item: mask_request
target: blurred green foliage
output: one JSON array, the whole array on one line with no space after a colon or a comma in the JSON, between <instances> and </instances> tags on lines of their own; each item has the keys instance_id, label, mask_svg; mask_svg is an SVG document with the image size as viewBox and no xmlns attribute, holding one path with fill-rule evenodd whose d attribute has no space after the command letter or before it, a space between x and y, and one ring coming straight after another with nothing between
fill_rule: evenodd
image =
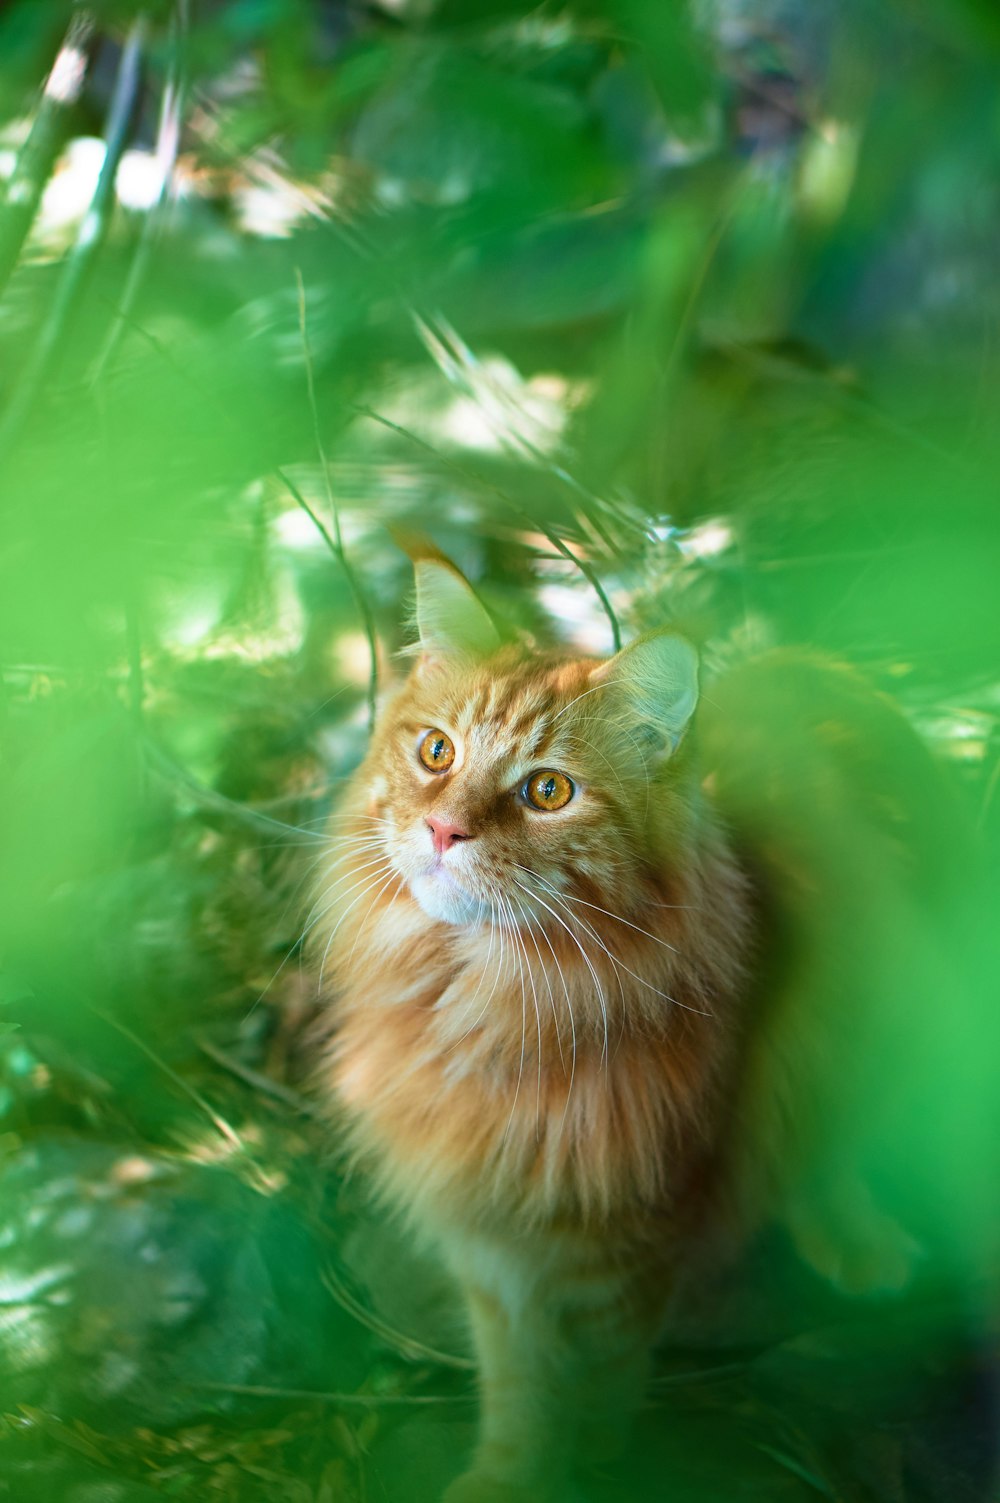
<instances>
[{"instance_id":1,"label":"blurred green foliage","mask_svg":"<svg viewBox=\"0 0 1000 1503\"><path fill-rule=\"evenodd\" d=\"M891 1201L943 1233L949 1277L915 1302L846 1310L769 1243L740 1288L692 1320L691 1351L666 1362L627 1477L607 1477L600 1498L675 1496L971 1500L988 1496L998 1379L986 1360L997 1038L992 932L1000 818L997 448L1000 25L987 0L575 0L527 8L496 0L93 0L18 0L0 13L0 669L0 1415L0 1498L257 1498L301 1503L427 1497L454 1471L470 1433L468 1376L448 1295L324 1164L327 1137L301 1090L312 996L296 955L309 864L329 797L364 752L370 660L365 611L390 651L403 641L409 569L391 531L430 533L503 615L596 652L611 646L613 612L625 631L676 620L703 645L709 666L774 643L817 649L855 663L902 705L955 783L955 824L979 831L951 885L943 954L904 915L876 912L885 974L872 971L872 1029L836 1110L845 1148L877 1171ZM911 1047L900 1057L884 1000L912 1002ZM941 863L952 859L951 830L933 829Z\"/></svg>"}]
</instances>

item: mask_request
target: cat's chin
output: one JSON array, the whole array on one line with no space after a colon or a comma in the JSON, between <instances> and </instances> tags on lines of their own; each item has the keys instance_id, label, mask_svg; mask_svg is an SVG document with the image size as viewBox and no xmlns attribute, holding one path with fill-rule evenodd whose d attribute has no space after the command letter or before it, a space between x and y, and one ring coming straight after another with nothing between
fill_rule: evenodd
<instances>
[{"instance_id":1,"label":"cat's chin","mask_svg":"<svg viewBox=\"0 0 1000 1503\"><path fill-rule=\"evenodd\" d=\"M424 912L431 918L457 926L472 927L481 924L490 916L488 905L467 893L445 873L437 872L412 878L409 884L413 897Z\"/></svg>"}]
</instances>

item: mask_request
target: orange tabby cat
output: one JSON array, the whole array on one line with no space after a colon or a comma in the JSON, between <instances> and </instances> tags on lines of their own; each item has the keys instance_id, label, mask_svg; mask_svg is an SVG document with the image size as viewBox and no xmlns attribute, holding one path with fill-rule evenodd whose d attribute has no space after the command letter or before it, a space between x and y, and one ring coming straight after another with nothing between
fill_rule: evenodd
<instances>
[{"instance_id":1,"label":"orange tabby cat","mask_svg":"<svg viewBox=\"0 0 1000 1503\"><path fill-rule=\"evenodd\" d=\"M318 897L318 967L330 1002L331 1040L323 1075L341 1110L350 1142L384 1192L438 1248L465 1294L481 1375L481 1430L471 1469L448 1490L449 1503L562 1499L573 1462L608 1449L641 1395L649 1353L669 1294L672 1265L713 1201L720 1151L734 1119L738 1075L751 1070L747 1033L755 917L751 890L701 787L688 728L698 699L694 649L671 632L645 636L605 663L505 644L462 576L438 561L417 564L419 654L408 677L384 705L370 750L337 817L332 858Z\"/></svg>"},{"instance_id":2,"label":"orange tabby cat","mask_svg":"<svg viewBox=\"0 0 1000 1503\"><path fill-rule=\"evenodd\" d=\"M556 1497L571 1459L608 1442L641 1393L648 1353L666 1297L678 1225L692 1213L723 1115L718 1106L739 1040L737 1014L751 936L747 886L703 798L684 738L697 698L695 653L681 638L665 633L640 640L606 663L504 646L470 588L448 567L430 560L417 565L420 654L408 679L383 709L372 745L337 820L335 857L324 877L319 955L334 1026L327 1073L356 1145L384 1190L436 1242L467 1298L481 1373L482 1429L472 1471L450 1489L449 1500Z\"/></svg>"}]
</instances>

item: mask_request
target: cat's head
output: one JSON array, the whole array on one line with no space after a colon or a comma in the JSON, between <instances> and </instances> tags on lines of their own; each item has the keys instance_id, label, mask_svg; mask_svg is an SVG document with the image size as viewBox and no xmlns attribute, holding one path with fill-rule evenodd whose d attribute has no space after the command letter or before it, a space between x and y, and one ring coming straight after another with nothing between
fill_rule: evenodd
<instances>
[{"instance_id":1,"label":"cat's head","mask_svg":"<svg viewBox=\"0 0 1000 1503\"><path fill-rule=\"evenodd\" d=\"M641 869L663 862L664 844L681 837L688 810L678 786L676 753L697 700L697 655L685 640L667 631L643 637L605 662L503 644L490 617L462 576L442 562L427 560L416 564L419 644L410 676L383 709L364 771L367 814L379 821L376 840L427 915L454 925L476 925L492 917L518 924L525 911L558 913L557 894L574 891L611 895L619 909L637 901Z\"/></svg>"}]
</instances>

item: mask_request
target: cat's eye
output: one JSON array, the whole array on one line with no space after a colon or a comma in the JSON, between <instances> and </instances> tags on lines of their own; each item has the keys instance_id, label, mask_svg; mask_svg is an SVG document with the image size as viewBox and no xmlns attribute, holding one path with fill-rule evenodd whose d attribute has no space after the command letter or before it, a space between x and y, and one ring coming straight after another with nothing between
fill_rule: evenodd
<instances>
[{"instance_id":1,"label":"cat's eye","mask_svg":"<svg viewBox=\"0 0 1000 1503\"><path fill-rule=\"evenodd\" d=\"M550 812L563 808L571 799L575 790L572 781L563 773L553 770L544 770L531 775L524 787L524 795L530 804L537 809Z\"/></svg>"},{"instance_id":2,"label":"cat's eye","mask_svg":"<svg viewBox=\"0 0 1000 1503\"><path fill-rule=\"evenodd\" d=\"M420 760L425 768L436 773L444 773L452 767L456 754L453 742L445 733L437 729L431 729L421 740L418 750Z\"/></svg>"}]
</instances>

